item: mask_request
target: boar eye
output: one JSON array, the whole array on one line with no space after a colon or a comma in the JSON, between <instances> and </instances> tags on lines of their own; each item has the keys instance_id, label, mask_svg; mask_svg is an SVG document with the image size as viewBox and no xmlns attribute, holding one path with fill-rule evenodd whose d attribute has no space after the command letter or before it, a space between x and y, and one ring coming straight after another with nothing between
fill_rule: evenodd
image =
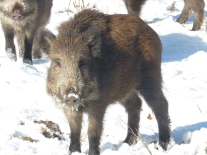
<instances>
[{"instance_id":1,"label":"boar eye","mask_svg":"<svg viewBox=\"0 0 207 155\"><path fill-rule=\"evenodd\" d=\"M88 65L88 61L89 63L88 59L81 59L79 62L79 68L83 69L87 67Z\"/></svg>"},{"instance_id":2,"label":"boar eye","mask_svg":"<svg viewBox=\"0 0 207 155\"><path fill-rule=\"evenodd\" d=\"M61 67L61 63L60 59L56 59L52 61L54 66L54 67L58 68Z\"/></svg>"}]
</instances>

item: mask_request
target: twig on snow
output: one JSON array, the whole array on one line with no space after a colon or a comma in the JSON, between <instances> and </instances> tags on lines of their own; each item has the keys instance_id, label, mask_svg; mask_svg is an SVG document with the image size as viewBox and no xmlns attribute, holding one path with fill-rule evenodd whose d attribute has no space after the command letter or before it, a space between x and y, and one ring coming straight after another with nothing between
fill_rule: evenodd
<instances>
[{"instance_id":1,"label":"twig on snow","mask_svg":"<svg viewBox=\"0 0 207 155\"><path fill-rule=\"evenodd\" d=\"M197 105L197 106L200 112L202 113L202 112L198 104Z\"/></svg>"},{"instance_id":2,"label":"twig on snow","mask_svg":"<svg viewBox=\"0 0 207 155\"><path fill-rule=\"evenodd\" d=\"M152 155L152 154L150 150L144 141L144 140L142 136L138 130L137 129L138 134L137 136L134 132L131 128L132 127L129 127L122 119L121 121L128 126L129 130L130 134L131 133L141 141L148 151L150 155Z\"/></svg>"}]
</instances>

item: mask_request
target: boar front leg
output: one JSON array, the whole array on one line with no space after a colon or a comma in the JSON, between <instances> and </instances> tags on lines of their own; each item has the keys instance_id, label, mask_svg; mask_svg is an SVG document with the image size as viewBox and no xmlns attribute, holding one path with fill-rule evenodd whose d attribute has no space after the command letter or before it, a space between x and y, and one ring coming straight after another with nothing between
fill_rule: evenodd
<instances>
[{"instance_id":1,"label":"boar front leg","mask_svg":"<svg viewBox=\"0 0 207 155\"><path fill-rule=\"evenodd\" d=\"M14 43L14 33L12 28L10 28L6 25L3 25L2 23L2 27L4 32L6 44L5 48L6 52L7 55L9 59L13 61L17 61L16 52L15 46Z\"/></svg>"},{"instance_id":2,"label":"boar front leg","mask_svg":"<svg viewBox=\"0 0 207 155\"><path fill-rule=\"evenodd\" d=\"M26 35L24 41L24 48L25 50L23 59L23 63L24 63L28 64L33 65L32 56L32 51L34 39L37 31L36 29L32 29L28 31L27 30Z\"/></svg>"},{"instance_id":3,"label":"boar front leg","mask_svg":"<svg viewBox=\"0 0 207 155\"><path fill-rule=\"evenodd\" d=\"M102 132L103 126L103 119L106 108L105 106L102 106L103 104L94 103L94 104L90 106L91 108L89 112L88 113L88 130L89 148L89 155L100 155L100 140Z\"/></svg>"},{"instance_id":4,"label":"boar front leg","mask_svg":"<svg viewBox=\"0 0 207 155\"><path fill-rule=\"evenodd\" d=\"M69 150L69 155L70 155L74 152L81 152L81 146L80 139L82 124L82 120L83 114L81 110L77 111L64 111L64 112L68 119L69 124L71 131L71 133L70 138L71 138Z\"/></svg>"},{"instance_id":5,"label":"boar front leg","mask_svg":"<svg viewBox=\"0 0 207 155\"><path fill-rule=\"evenodd\" d=\"M32 57L32 53L33 39L28 39L26 36L24 42L25 50L23 59L23 63L33 65Z\"/></svg>"},{"instance_id":6,"label":"boar front leg","mask_svg":"<svg viewBox=\"0 0 207 155\"><path fill-rule=\"evenodd\" d=\"M17 39L19 51L19 57L22 58L23 58L25 49L24 48L24 42L25 34L23 33L19 33L15 36L17 36Z\"/></svg>"}]
</instances>

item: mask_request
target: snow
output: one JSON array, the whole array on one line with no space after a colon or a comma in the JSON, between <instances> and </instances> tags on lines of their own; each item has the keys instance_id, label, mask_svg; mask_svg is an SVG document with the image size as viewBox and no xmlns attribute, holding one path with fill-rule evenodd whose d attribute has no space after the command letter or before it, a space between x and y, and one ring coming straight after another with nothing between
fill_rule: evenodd
<instances>
[{"instance_id":1,"label":"snow","mask_svg":"<svg viewBox=\"0 0 207 155\"><path fill-rule=\"evenodd\" d=\"M143 100L143 104L140 123L140 132L149 150L155 155L169 154L202 155L206 154L205 148L207 147L207 46L206 23L201 30L195 32L191 31L193 20L193 16L184 24L180 24L174 21L179 17L182 10L183 4L182 0L176 1L176 8L174 12L170 12L166 9L172 4L173 0L148 0L142 9L141 18L147 22L159 35L163 46L162 66L163 82L163 91L169 103L169 112L171 120L171 127L172 135L170 145L165 153L157 143L158 139L158 132L157 123L155 119L150 120L146 118L150 114L154 119L155 117L152 112ZM0 30L0 95L0 155L29 155L33 154L44 155L67 155L70 142L69 134L70 130L67 120L61 110L55 106L54 101L46 94L46 80L47 70L50 65L50 60L46 59L34 60L34 66L22 64L21 58L16 62L12 62L6 57L4 36L1 27ZM101 144L101 154L106 155L133 155L137 154L142 155L150 154L144 144L139 140L138 143L132 146L122 143L126 135L126 129L127 115L123 107L118 104L108 107L104 120L104 129ZM54 0L51 19L47 27L57 35L56 27L63 21L67 20L77 12L79 8L74 6L69 0ZM97 1L93 0L85 0L85 5L89 4L88 7L94 7L108 14L124 14L127 12L122 0L101 0ZM51 132L49 128L44 124L38 124L33 121L51 121L59 125L60 129L65 140L58 140L58 138L46 138L41 132L43 128ZM88 152L87 127L87 116L84 116L83 130L81 136L82 148L82 153L73 153L73 155L86 155ZM24 141L21 137L29 137L37 142ZM65 12L69 7L70 11ZM204 10L207 11L207 6Z\"/></svg>"}]
</instances>

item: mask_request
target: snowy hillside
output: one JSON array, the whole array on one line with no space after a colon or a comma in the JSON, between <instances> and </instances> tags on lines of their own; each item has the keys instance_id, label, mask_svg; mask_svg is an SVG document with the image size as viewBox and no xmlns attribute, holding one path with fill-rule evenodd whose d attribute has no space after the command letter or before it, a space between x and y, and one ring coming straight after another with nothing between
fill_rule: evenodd
<instances>
[{"instance_id":1,"label":"snowy hillside","mask_svg":"<svg viewBox=\"0 0 207 155\"><path fill-rule=\"evenodd\" d=\"M207 119L207 42L206 25L205 23L200 31L189 31L192 27L193 17L192 15L186 24L182 25L174 21L179 17L184 4L182 0L176 0L176 8L174 12L167 11L167 7L172 4L173 0L148 0L142 11L141 18L147 22L159 35L163 46L162 68L163 80L163 91L169 103L169 112L171 119L172 138L168 149L165 153L157 143L158 139L158 132L157 123L153 114L143 100L143 104L140 125L140 132L149 150L155 155L169 154L172 155L204 155L207 151ZM70 129L67 121L62 111L56 107L53 101L46 93L46 78L47 70L50 65L50 60L46 59L34 60L34 66L22 64L22 59L17 62L10 62L7 57L4 49L5 45L4 35L0 27L0 130L0 155L30 155L34 154L41 155L67 155L70 142ZM104 129L101 144L101 155L146 155L150 154L144 144L139 140L137 144L132 146L122 143L126 135L126 129L127 115L123 107L119 105L114 105L108 108L104 121ZM69 5L69 0L54 0L54 2L51 19L47 28L57 34L56 26L61 22L65 21L80 9L71 2ZM127 12L122 0L85 0L85 6L97 8L105 13L112 14L124 14ZM74 155L86 155L88 152L87 127L87 117L85 116L82 135L81 139L82 143L82 153L74 153ZM146 119L150 113L153 119ZM205 11L207 17L207 5Z\"/></svg>"}]
</instances>

